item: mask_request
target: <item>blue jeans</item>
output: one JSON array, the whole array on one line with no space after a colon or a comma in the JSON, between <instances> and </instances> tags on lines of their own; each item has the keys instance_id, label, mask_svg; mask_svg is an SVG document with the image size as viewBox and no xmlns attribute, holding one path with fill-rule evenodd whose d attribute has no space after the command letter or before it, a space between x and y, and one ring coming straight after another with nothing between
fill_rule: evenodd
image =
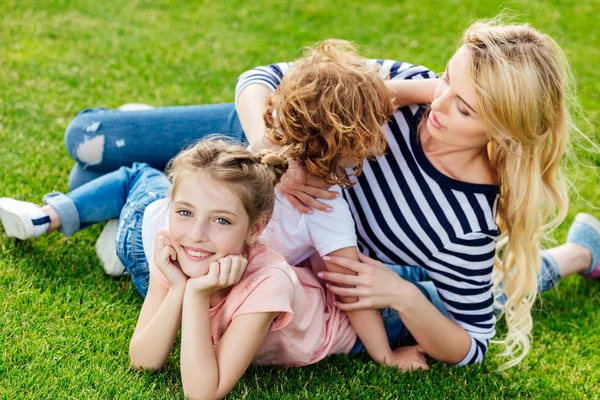
<instances>
[{"instance_id":1,"label":"blue jeans","mask_svg":"<svg viewBox=\"0 0 600 400\"><path fill-rule=\"evenodd\" d=\"M80 112L68 127L65 133L65 145L76 163L71 172L69 180L69 189L72 190L106 173L137 162L144 162L157 169L162 171L169 160L182 150L209 134L222 134L238 141L243 144L247 143L233 103L226 104L168 107L136 111L124 111L101 108L87 109Z\"/></svg>"},{"instance_id":2,"label":"blue jeans","mask_svg":"<svg viewBox=\"0 0 600 400\"><path fill-rule=\"evenodd\" d=\"M447 316L448 314L443 305L443 303L433 283L429 281L426 270L421 267L394 265L386 265L404 279L411 282L417 286L425 296L442 314ZM412 336L402 321L396 310L391 308L380 309L388 341L392 349L398 346L399 342L412 338ZM538 276L538 294L554 288L560 278L556 261L543 250L541 253L541 261L540 272ZM494 308L495 312L499 312L506 301L506 296L502 292L495 300ZM364 350L364 346L359 338L350 351L350 354L356 354Z\"/></svg>"},{"instance_id":3,"label":"blue jeans","mask_svg":"<svg viewBox=\"0 0 600 400\"><path fill-rule=\"evenodd\" d=\"M146 296L149 279L148 263L145 256L142 240L142 223L144 211L148 205L154 201L168 196L170 189L170 182L163 173L143 163L134 163L132 167L122 167L85 184L66 194L55 192L45 195L43 199L44 203L53 207L57 212L61 221L61 230L67 237L90 225L115 218L119 218L116 242L117 254L127 271L131 276L135 286L142 296Z\"/></svg>"}]
</instances>

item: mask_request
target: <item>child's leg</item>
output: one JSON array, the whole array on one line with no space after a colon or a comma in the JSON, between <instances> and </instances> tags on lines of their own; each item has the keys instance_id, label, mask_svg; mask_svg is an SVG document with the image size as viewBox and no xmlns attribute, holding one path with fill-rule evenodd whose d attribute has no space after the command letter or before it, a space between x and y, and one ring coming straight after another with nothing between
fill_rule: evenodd
<instances>
[{"instance_id":1,"label":"child's leg","mask_svg":"<svg viewBox=\"0 0 600 400\"><path fill-rule=\"evenodd\" d=\"M56 192L45 195L43 200L47 207L42 208L36 205L11 199L0 199L0 212L4 228L9 236L19 238L23 240L42 234L48 230L51 225L58 226L63 233L68 236L92 224L118 217L127 200L130 190L142 172L150 167L145 164L135 163L131 168L125 167L101 177L67 194ZM35 225L44 222L46 225Z\"/></svg>"},{"instance_id":2,"label":"child's leg","mask_svg":"<svg viewBox=\"0 0 600 400\"><path fill-rule=\"evenodd\" d=\"M134 284L139 293L144 297L147 293L149 281L149 273L148 262L144 249L144 242L142 229L144 213L148 205L155 201L168 196L170 189L170 182L164 174L152 168L145 168L139 175L131 189L126 203L120 214L116 236L116 252L125 269L131 276Z\"/></svg>"},{"instance_id":3,"label":"child's leg","mask_svg":"<svg viewBox=\"0 0 600 400\"><path fill-rule=\"evenodd\" d=\"M233 103L223 104L191 106L167 107L133 111L111 110L101 108L84 110L71 122L65 133L65 143L69 152L77 163L71 173L69 180L69 189L71 190L103 174L136 162L144 162L162 171L167 162L181 150L208 134L221 134L244 143L246 141Z\"/></svg>"}]
</instances>

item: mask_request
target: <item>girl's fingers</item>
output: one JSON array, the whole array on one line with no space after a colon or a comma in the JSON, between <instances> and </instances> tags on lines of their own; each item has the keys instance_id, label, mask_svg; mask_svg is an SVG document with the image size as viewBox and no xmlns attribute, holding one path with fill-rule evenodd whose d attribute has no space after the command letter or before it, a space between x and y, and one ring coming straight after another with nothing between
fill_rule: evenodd
<instances>
[{"instance_id":1,"label":"girl's fingers","mask_svg":"<svg viewBox=\"0 0 600 400\"><path fill-rule=\"evenodd\" d=\"M340 273L326 271L318 272L318 276L322 279L337 284L353 286L359 286L361 282L360 276L351 275Z\"/></svg>"},{"instance_id":2,"label":"girl's fingers","mask_svg":"<svg viewBox=\"0 0 600 400\"><path fill-rule=\"evenodd\" d=\"M219 280L218 278L219 285L224 286L228 284L228 279L231 269L232 264L232 260L230 258L226 257L218 260L219 268L220 269L219 274Z\"/></svg>"}]
</instances>

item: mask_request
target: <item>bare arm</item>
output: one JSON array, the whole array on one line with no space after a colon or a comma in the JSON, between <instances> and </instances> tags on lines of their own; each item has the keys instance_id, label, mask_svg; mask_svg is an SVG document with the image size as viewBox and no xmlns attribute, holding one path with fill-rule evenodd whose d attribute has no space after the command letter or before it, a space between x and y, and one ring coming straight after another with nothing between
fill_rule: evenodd
<instances>
[{"instance_id":1,"label":"bare arm","mask_svg":"<svg viewBox=\"0 0 600 400\"><path fill-rule=\"evenodd\" d=\"M380 364L392 365L394 361L393 354L388 342L386 333L381 315L379 311L374 309L362 309L364 310L347 311L348 317L352 325L372 359ZM349 247L334 251L329 255L345 257L358 261L358 253L356 247ZM354 275L357 274L353 271L335 264L325 261L326 267L328 271ZM351 297L339 296L339 300L343 303L355 303L359 298Z\"/></svg>"},{"instance_id":2,"label":"bare arm","mask_svg":"<svg viewBox=\"0 0 600 400\"><path fill-rule=\"evenodd\" d=\"M322 272L322 278L339 285L351 285L356 287L349 287L331 286L330 290L339 295L360 297L359 302L348 304L341 304L339 308L347 310L390 307L397 310L404 324L419 344L425 353L434 358L445 362L455 364L461 362L469 352L471 345L471 338L468 332L456 323L443 315L435 307L414 284L403 279L384 265L363 255L359 255L359 262L345 258L332 257L330 261L354 271L358 276L335 274L328 272Z\"/></svg>"},{"instance_id":3,"label":"bare arm","mask_svg":"<svg viewBox=\"0 0 600 400\"><path fill-rule=\"evenodd\" d=\"M393 102L396 107L400 107L412 104L429 104L434 100L435 90L438 83L438 79L409 79L405 80L389 80L385 81L385 84L389 90Z\"/></svg>"},{"instance_id":4,"label":"bare arm","mask_svg":"<svg viewBox=\"0 0 600 400\"><path fill-rule=\"evenodd\" d=\"M238 381L245 371L256 354L272 322L279 313L261 313L241 315L234 319L221 339L216 349L213 348L210 329L209 302L210 297L202 293L187 290L185 296L183 306L181 366L181 371L183 386L186 397L196 399L219 399L225 397Z\"/></svg>"},{"instance_id":5,"label":"bare arm","mask_svg":"<svg viewBox=\"0 0 600 400\"><path fill-rule=\"evenodd\" d=\"M162 287L155 279L151 278L148 293L144 301L129 347L129 352L131 363L134 368L143 368L158 369L163 367L171 352L181 321L181 316L184 290L184 286L174 286L168 290Z\"/></svg>"},{"instance_id":6,"label":"bare arm","mask_svg":"<svg viewBox=\"0 0 600 400\"><path fill-rule=\"evenodd\" d=\"M407 297L400 295L391 306L398 312L404 324L424 351L431 357L452 364L457 364L465 358L471 347L471 339L466 330L445 316L424 296L422 292L411 284L414 289L409 292Z\"/></svg>"},{"instance_id":7,"label":"bare arm","mask_svg":"<svg viewBox=\"0 0 600 400\"><path fill-rule=\"evenodd\" d=\"M257 152L263 149L279 149L265 137L265 124L263 116L267 106L269 96L272 92L270 88L262 84L256 83L249 85L242 90L237 99L236 105L239 119L243 130L253 151Z\"/></svg>"}]
</instances>

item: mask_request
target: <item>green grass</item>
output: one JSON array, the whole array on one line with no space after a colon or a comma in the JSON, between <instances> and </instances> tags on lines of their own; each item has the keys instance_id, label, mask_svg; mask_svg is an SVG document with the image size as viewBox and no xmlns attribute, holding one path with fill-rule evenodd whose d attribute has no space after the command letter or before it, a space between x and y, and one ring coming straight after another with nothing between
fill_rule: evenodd
<instances>
[{"instance_id":1,"label":"green grass","mask_svg":"<svg viewBox=\"0 0 600 400\"><path fill-rule=\"evenodd\" d=\"M597 131L600 102L600 40L597 31L598 0L505 2L457 1L418 4L393 0L376 2L307 0L293 4L273 1L182 2L166 1L30 1L3 0L0 7L0 194L37 202L50 189L65 191L72 161L63 147L63 131L79 109L95 106L115 107L128 102L141 102L159 106L232 101L236 76L254 65L295 59L303 46L328 37L346 38L363 45L366 56L391 58L422 64L440 72L453 52L461 31L474 19L493 16L505 6L557 39L566 51L578 80L580 101L588 118ZM92 247L101 227L94 227L67 240L58 234L19 244L0 233L0 398L110 399L182 398L177 353L172 356L166 369L158 373L132 371L128 365L128 345L142 301L128 280L105 277ZM600 284L575 277L562 281L557 291L545 294L535 308L532 352L518 367L499 373L495 347L483 365L457 369L432 361L430 372L401 374L364 360L339 356L302 369L250 368L229 398L277 399L284 398L356 399L429 398L600 398ZM569 174L576 177L568 220L552 235L559 242L564 239L569 222L578 211L591 209L581 199L598 206L600 157L578 150L575 155L597 169L570 164Z\"/></svg>"}]
</instances>

